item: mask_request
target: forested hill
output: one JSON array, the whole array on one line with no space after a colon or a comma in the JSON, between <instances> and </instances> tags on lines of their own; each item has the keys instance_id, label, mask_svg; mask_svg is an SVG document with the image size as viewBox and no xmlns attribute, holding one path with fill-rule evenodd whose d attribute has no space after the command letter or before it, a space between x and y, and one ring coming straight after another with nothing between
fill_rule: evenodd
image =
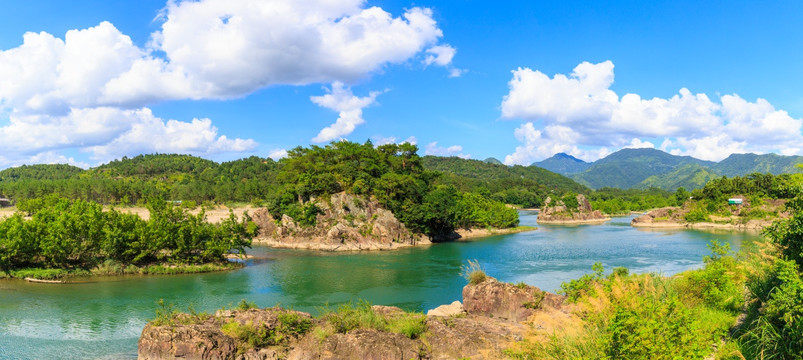
<instances>
[{"instance_id":1,"label":"forested hill","mask_svg":"<svg viewBox=\"0 0 803 360\"><path fill-rule=\"evenodd\" d=\"M688 156L677 156L655 149L623 149L592 163L578 163L576 158L563 154L558 154L534 165L543 166L554 171L570 177L578 182L591 188L614 187L624 189L657 187L671 191L681 187L688 189L702 188L709 179L724 176L743 176L754 173L768 173L776 175L796 172L795 164L803 163L803 156L783 156L775 154L734 154L718 163L698 159Z\"/></svg>"},{"instance_id":2,"label":"forested hill","mask_svg":"<svg viewBox=\"0 0 803 360\"><path fill-rule=\"evenodd\" d=\"M424 168L443 173L437 182L453 185L463 191L484 192L503 202L528 207L539 207L547 196L554 194L561 195L567 192L588 193L589 189L571 179L559 174L534 166L508 166L476 160L464 159L456 157L444 157L426 156L421 160Z\"/></svg>"},{"instance_id":3,"label":"forested hill","mask_svg":"<svg viewBox=\"0 0 803 360\"><path fill-rule=\"evenodd\" d=\"M35 165L25 165L0 171L0 182L4 182L20 180L49 180L68 179L84 171L83 169L73 166L65 164L39 164Z\"/></svg>"}]
</instances>

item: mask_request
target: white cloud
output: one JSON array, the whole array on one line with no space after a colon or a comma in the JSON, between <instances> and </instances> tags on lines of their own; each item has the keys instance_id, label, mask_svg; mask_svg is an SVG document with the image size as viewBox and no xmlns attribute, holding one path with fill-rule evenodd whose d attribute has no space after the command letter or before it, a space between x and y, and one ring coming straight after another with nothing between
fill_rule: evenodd
<instances>
[{"instance_id":1,"label":"white cloud","mask_svg":"<svg viewBox=\"0 0 803 360\"><path fill-rule=\"evenodd\" d=\"M523 68L513 71L513 77L509 83L510 92L504 97L501 108L503 118L524 120L533 125L531 130L522 125L514 135L522 144L505 162L524 164L550 156L559 150L587 160L596 160L582 157L595 149L633 147L656 147L653 143L641 139L646 138L664 139L660 149L670 149L676 153L687 154L709 160L721 160L732 152L763 152L776 151L787 154L799 153L803 139L803 120L790 117L787 112L775 109L768 101L759 98L754 102L749 102L734 94L721 96L719 104L704 94L694 94L684 88L670 98L643 99L637 94L628 93L620 97L610 89L614 79L614 66L611 61L595 64L583 62L568 76L560 74L550 77L539 71Z\"/></svg>"},{"instance_id":2,"label":"white cloud","mask_svg":"<svg viewBox=\"0 0 803 360\"><path fill-rule=\"evenodd\" d=\"M277 161L288 156L288 154L287 150L283 149L273 149L268 155L268 157L272 159Z\"/></svg>"},{"instance_id":3,"label":"white cloud","mask_svg":"<svg viewBox=\"0 0 803 360\"><path fill-rule=\"evenodd\" d=\"M579 135L570 128L563 126L558 126L552 125L543 130L536 130L532 122L527 122L514 131L514 137L523 144L516 147L514 153L506 156L503 162L507 165L529 165L535 162L551 156L557 153L565 153L586 161L592 161L608 155L612 152L606 147L591 150L578 148L573 139Z\"/></svg>"},{"instance_id":4,"label":"white cloud","mask_svg":"<svg viewBox=\"0 0 803 360\"><path fill-rule=\"evenodd\" d=\"M339 82L332 83L331 89L327 89L328 94L321 96L313 96L309 99L317 105L323 107L339 112L339 117L335 123L321 130L317 136L311 140L317 143L326 142L341 138L352 133L357 126L365 122L362 116L362 109L375 103L376 97L382 92L370 92L368 96L364 97L359 97L354 95L350 88Z\"/></svg>"},{"instance_id":5,"label":"white cloud","mask_svg":"<svg viewBox=\"0 0 803 360\"><path fill-rule=\"evenodd\" d=\"M635 149L642 148L655 148L655 146L652 142L648 141L642 141L641 139L637 138L633 138L629 144L623 147L626 148L631 148Z\"/></svg>"},{"instance_id":6,"label":"white cloud","mask_svg":"<svg viewBox=\"0 0 803 360\"><path fill-rule=\"evenodd\" d=\"M53 162L74 163L82 166L86 164L56 153L59 151L72 148L90 153L90 157L97 160L110 160L120 156L152 152L173 153L187 153L199 155L207 155L228 152L239 152L253 150L257 143L249 139L229 139L224 135L220 135L209 119L194 119L190 122L183 122L175 120L164 120L153 115L150 109L124 110L108 107L86 109L71 109L69 113L63 116L41 115L11 115L9 125L0 127L0 138L13 140L0 143L0 152L5 156L0 161L0 165L5 166L36 162Z\"/></svg>"},{"instance_id":7,"label":"white cloud","mask_svg":"<svg viewBox=\"0 0 803 360\"><path fill-rule=\"evenodd\" d=\"M268 86L282 84L300 85L313 83L352 82L382 70L385 65L405 62L427 49L432 64L447 66L456 50L448 45L435 45L443 35L429 9L416 7L407 10L398 18L378 7L366 7L363 0L202 0L198 1L170 1L164 11L161 30L154 33L149 48L140 48L110 23L105 21L92 28L68 31L63 41L45 32L25 34L23 46L0 52L0 99L14 109L65 113L72 107L108 106L137 107L155 101L177 99L222 99L242 96Z\"/></svg>"},{"instance_id":8,"label":"white cloud","mask_svg":"<svg viewBox=\"0 0 803 360\"><path fill-rule=\"evenodd\" d=\"M453 58L456 53L456 49L449 45L440 45L438 46L434 46L426 50L426 56L424 60L424 64L428 66L434 64L438 66L447 66L451 64Z\"/></svg>"},{"instance_id":9,"label":"white cloud","mask_svg":"<svg viewBox=\"0 0 803 360\"><path fill-rule=\"evenodd\" d=\"M398 138L393 136L389 137L375 136L371 138L375 146L379 146L389 144L396 144L409 143L413 145L417 144L417 140L415 136L411 136L403 140L399 141L398 142Z\"/></svg>"},{"instance_id":10,"label":"white cloud","mask_svg":"<svg viewBox=\"0 0 803 360\"><path fill-rule=\"evenodd\" d=\"M149 122L124 116L117 120L102 117L98 123L74 118L76 112L91 112L94 117L109 112L138 111L150 103L180 99L226 99L240 97L269 86L353 82L382 71L391 64L401 64L424 55L425 49L435 49L433 64L449 64L456 50L448 45L438 45L442 33L429 8L411 7L397 17L379 7L366 5L365 0L205 0L195 1L169 0L157 21L162 24L145 46L139 46L108 21L86 29L69 30L62 39L47 33L26 33L20 46L0 52L0 116L12 123L1 130L9 134L29 129L22 137L31 141L32 146L5 145L25 154L68 148L92 149L100 156L116 152L114 147L152 149L162 147L190 151L234 151L253 148L252 140L231 139L219 134L208 118L187 123L166 121ZM362 105L341 111L340 119L316 139L335 138L351 132L362 121ZM168 141L155 145L145 135L150 131L174 135L155 138ZM188 136L187 131L199 131L198 136ZM126 136L120 134L121 129L129 129ZM46 133L39 129L60 130ZM84 126L78 131L70 126Z\"/></svg>"},{"instance_id":11,"label":"white cloud","mask_svg":"<svg viewBox=\"0 0 803 360\"><path fill-rule=\"evenodd\" d=\"M444 156L454 156L462 158L467 159L472 155L463 153L463 148L459 145L454 145L447 147L441 147L437 145L437 142L430 142L425 148L425 155Z\"/></svg>"}]
</instances>

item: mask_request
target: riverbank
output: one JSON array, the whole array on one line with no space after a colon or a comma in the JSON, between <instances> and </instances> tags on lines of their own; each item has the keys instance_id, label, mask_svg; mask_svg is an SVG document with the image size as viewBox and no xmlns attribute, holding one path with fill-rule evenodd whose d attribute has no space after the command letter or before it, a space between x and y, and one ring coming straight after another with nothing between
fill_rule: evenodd
<instances>
[{"instance_id":1,"label":"riverbank","mask_svg":"<svg viewBox=\"0 0 803 360\"><path fill-rule=\"evenodd\" d=\"M477 239L492 236L513 234L518 233L537 230L538 228L534 226L518 226L516 227L502 229L490 228L457 229L455 232L458 237L454 241L465 241Z\"/></svg>"},{"instance_id":2,"label":"riverbank","mask_svg":"<svg viewBox=\"0 0 803 360\"><path fill-rule=\"evenodd\" d=\"M116 263L106 263L91 269L53 269L31 268L11 270L6 273L0 273L0 279L19 279L31 282L52 283L69 283L71 279L101 276L134 275L165 275L188 274L205 273L230 270L242 268L244 264L240 262L226 262L224 263L189 264L156 264L141 266L130 265L126 266Z\"/></svg>"},{"instance_id":3,"label":"riverbank","mask_svg":"<svg viewBox=\"0 0 803 360\"><path fill-rule=\"evenodd\" d=\"M631 222L631 226L638 228L661 229L686 229L709 230L721 230L744 231L759 232L773 223L773 221L763 220L751 220L745 223L721 223L701 222L697 223L679 222Z\"/></svg>"},{"instance_id":4,"label":"riverbank","mask_svg":"<svg viewBox=\"0 0 803 360\"><path fill-rule=\"evenodd\" d=\"M777 220L787 218L788 214L777 209L781 206L776 205L774 212L765 211L765 214L779 214L775 216L765 215L764 219L752 219L737 215L725 216L707 215L704 217L711 221L699 221L693 222L687 221L689 210L685 208L677 207L669 207L652 210L639 217L634 218L631 222L631 226L638 228L673 229L725 230L759 232Z\"/></svg>"}]
</instances>

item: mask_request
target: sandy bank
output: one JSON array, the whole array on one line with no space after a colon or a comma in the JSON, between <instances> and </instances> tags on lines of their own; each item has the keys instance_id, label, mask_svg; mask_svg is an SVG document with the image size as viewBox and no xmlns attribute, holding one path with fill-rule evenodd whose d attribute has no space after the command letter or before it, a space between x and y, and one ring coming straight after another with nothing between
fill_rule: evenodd
<instances>
[{"instance_id":1,"label":"sandy bank","mask_svg":"<svg viewBox=\"0 0 803 360\"><path fill-rule=\"evenodd\" d=\"M752 220L744 224L733 224L713 223L709 222L691 223L665 222L632 222L631 226L639 228L670 229L688 229L711 230L722 230L745 231L760 231L771 224L771 221L766 221Z\"/></svg>"},{"instance_id":2,"label":"sandy bank","mask_svg":"<svg viewBox=\"0 0 803 360\"><path fill-rule=\"evenodd\" d=\"M543 220L539 219L536 221L540 224L557 225L572 225L595 224L601 224L607 221L610 221L611 219L609 216L604 218L583 219L561 220Z\"/></svg>"},{"instance_id":3,"label":"sandy bank","mask_svg":"<svg viewBox=\"0 0 803 360\"><path fill-rule=\"evenodd\" d=\"M462 241L498 235L502 235L518 233L537 230L537 227L525 226L517 226L519 227L501 229L491 228L458 229L456 232L459 237L455 241Z\"/></svg>"}]
</instances>

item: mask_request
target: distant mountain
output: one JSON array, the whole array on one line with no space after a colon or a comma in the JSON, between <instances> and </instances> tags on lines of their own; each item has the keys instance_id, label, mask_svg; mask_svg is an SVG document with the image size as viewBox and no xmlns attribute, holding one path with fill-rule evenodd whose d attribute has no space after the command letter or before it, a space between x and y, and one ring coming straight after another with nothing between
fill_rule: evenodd
<instances>
[{"instance_id":1,"label":"distant mountain","mask_svg":"<svg viewBox=\"0 0 803 360\"><path fill-rule=\"evenodd\" d=\"M681 187L688 189L702 188L710 180L721 176L710 169L698 164L688 164L679 167L672 171L664 174L650 176L634 187L645 189L652 187L660 188L665 190L674 191Z\"/></svg>"},{"instance_id":2,"label":"distant mountain","mask_svg":"<svg viewBox=\"0 0 803 360\"><path fill-rule=\"evenodd\" d=\"M548 159L533 164L568 176L581 184L596 189L604 187L614 187L623 189L656 187L668 190L674 190L681 186L689 190L702 187L710 178L722 176L742 176L757 172L779 174L800 171L794 166L803 162L803 156L785 156L774 154L734 154L718 163L698 159L688 156L677 156L655 149L623 149L589 164L565 154L560 153Z\"/></svg>"},{"instance_id":3,"label":"distant mountain","mask_svg":"<svg viewBox=\"0 0 803 360\"><path fill-rule=\"evenodd\" d=\"M797 171L796 164L803 164L803 156L783 156L775 154L769 154L759 155L750 153L748 154L733 154L712 167L712 169L718 173L729 177L757 172L760 173L770 173L776 175L784 173L793 173Z\"/></svg>"},{"instance_id":4,"label":"distant mountain","mask_svg":"<svg viewBox=\"0 0 803 360\"><path fill-rule=\"evenodd\" d=\"M492 164L501 165L503 165L503 163L499 160L493 157L489 157L484 160L484 162Z\"/></svg>"},{"instance_id":5,"label":"distant mountain","mask_svg":"<svg viewBox=\"0 0 803 360\"><path fill-rule=\"evenodd\" d=\"M591 164L567 154L563 153L557 153L551 157L542 161L531 164L563 175L568 175L581 172L587 169Z\"/></svg>"},{"instance_id":6,"label":"distant mountain","mask_svg":"<svg viewBox=\"0 0 803 360\"><path fill-rule=\"evenodd\" d=\"M589 168L582 172L571 176L575 180L592 188L613 187L625 189L635 187L650 176L666 174L684 165L695 164L703 166L710 166L716 163L685 156L675 156L659 150L642 148L644 149L622 149L591 164Z\"/></svg>"}]
</instances>

